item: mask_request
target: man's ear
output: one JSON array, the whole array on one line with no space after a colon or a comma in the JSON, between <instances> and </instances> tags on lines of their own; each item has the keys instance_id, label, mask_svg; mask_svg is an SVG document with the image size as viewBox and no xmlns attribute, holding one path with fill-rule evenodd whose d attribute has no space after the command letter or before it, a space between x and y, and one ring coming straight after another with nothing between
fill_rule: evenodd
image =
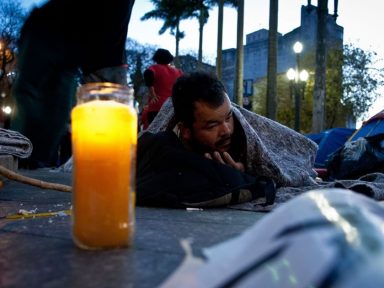
<instances>
[{"instance_id":1,"label":"man's ear","mask_svg":"<svg viewBox=\"0 0 384 288\"><path fill-rule=\"evenodd\" d=\"M182 139L189 140L191 139L191 129L187 127L182 123L180 123L182 122L178 123L178 126Z\"/></svg>"}]
</instances>

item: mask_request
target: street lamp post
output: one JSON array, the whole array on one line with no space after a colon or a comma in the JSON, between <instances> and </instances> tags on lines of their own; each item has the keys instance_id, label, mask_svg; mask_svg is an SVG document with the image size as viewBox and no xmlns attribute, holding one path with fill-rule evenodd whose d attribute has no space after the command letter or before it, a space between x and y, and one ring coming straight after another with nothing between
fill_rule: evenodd
<instances>
[{"instance_id":1,"label":"street lamp post","mask_svg":"<svg viewBox=\"0 0 384 288\"><path fill-rule=\"evenodd\" d=\"M293 47L293 49L296 55L296 64L295 69L291 68L287 71L287 77L290 81L291 85L293 86L295 106L295 118L294 129L299 132L300 130L300 119L301 99L303 96L306 81L308 80L308 72L305 70L300 70L300 56L299 56L302 51L303 47L300 42L296 42Z\"/></svg>"}]
</instances>

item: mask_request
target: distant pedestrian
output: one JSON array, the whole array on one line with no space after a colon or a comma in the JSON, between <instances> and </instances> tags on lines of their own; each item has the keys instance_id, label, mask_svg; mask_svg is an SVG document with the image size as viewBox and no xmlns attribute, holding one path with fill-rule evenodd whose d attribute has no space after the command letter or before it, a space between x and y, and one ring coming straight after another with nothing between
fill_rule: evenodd
<instances>
[{"instance_id":1,"label":"distant pedestrian","mask_svg":"<svg viewBox=\"0 0 384 288\"><path fill-rule=\"evenodd\" d=\"M143 115L148 118L142 123L148 123L144 126L144 130L149 125L156 116L166 99L171 96L172 92L172 88L177 78L178 78L183 74L182 71L171 65L174 58L172 54L168 50L164 49L158 49L152 58L156 64L149 66L144 72L144 78L146 86L148 86L149 90L149 96L148 103L144 109Z\"/></svg>"}]
</instances>

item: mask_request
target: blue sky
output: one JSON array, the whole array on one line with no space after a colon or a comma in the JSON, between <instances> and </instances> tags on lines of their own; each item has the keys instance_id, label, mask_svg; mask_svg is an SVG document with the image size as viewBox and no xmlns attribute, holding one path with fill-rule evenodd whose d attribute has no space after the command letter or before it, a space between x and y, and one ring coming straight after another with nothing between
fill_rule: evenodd
<instances>
[{"instance_id":1,"label":"blue sky","mask_svg":"<svg viewBox=\"0 0 384 288\"><path fill-rule=\"evenodd\" d=\"M384 59L384 39L381 35L381 29L384 25L384 18L382 14L382 0L370 0L366 1L356 0L339 0L338 17L337 23L344 27L344 43L353 43L360 48L377 52L380 59ZM135 0L128 32L128 36L144 44L150 44L167 49L174 53L175 49L175 41L173 36L167 31L162 35L157 34L163 22L155 20L140 21L140 18L147 12L154 9L150 0ZM269 0L244 0L245 8L244 35L264 28L268 29L269 13ZM283 34L288 32L300 25L300 7L307 4L307 0L279 0L279 16L278 31ZM212 9L210 13L209 21L204 28L204 46L203 51L205 59L215 59L217 40L217 9ZM181 30L186 32L186 36L180 43L181 53L193 51L197 55L198 43L198 24L197 19L182 21ZM224 15L224 30L223 45L224 49L236 47L236 34L237 14L234 8L225 8ZM47 0L21 0L26 9L45 2ZM384 108L384 97L380 98L369 114L374 114ZM329 0L329 12L333 13L333 1ZM378 63L378 67L384 67L384 61L382 60ZM317 1L313 0L312 4L317 6ZM384 86L381 90L384 96Z\"/></svg>"},{"instance_id":2,"label":"blue sky","mask_svg":"<svg viewBox=\"0 0 384 288\"><path fill-rule=\"evenodd\" d=\"M339 15L337 23L344 27L344 36L345 42L353 42L358 44L362 49L371 49L379 52L384 51L384 40L379 37L380 27L384 27L384 20L382 14L382 0L370 0L365 2L360 0L339 0ZM161 35L157 34L163 22L155 20L140 21L140 17L154 8L150 0L136 0L134 5L128 36L142 43L150 43L164 47L174 52L175 48L174 37L170 35L168 31ZM262 28L268 28L269 0L245 0L245 11L244 34L250 33ZM300 7L307 4L307 0L279 0L279 20L278 29L280 33L285 34L300 25ZM236 32L237 14L234 8L225 8L224 23L225 21L223 43L224 49L228 48L232 48L236 46ZM216 50L217 22L217 9L212 9L210 13L209 21L204 30L204 45L205 54L210 57L214 55ZM196 19L181 22L181 29L185 31L187 35L180 43L182 50L197 50L198 46L198 24ZM31 7L46 2L46 0L21 0L25 7ZM329 0L329 11L333 12L333 1ZM372 8L362 4L363 3L370 3ZM317 6L317 1L315 0L311 3Z\"/></svg>"}]
</instances>

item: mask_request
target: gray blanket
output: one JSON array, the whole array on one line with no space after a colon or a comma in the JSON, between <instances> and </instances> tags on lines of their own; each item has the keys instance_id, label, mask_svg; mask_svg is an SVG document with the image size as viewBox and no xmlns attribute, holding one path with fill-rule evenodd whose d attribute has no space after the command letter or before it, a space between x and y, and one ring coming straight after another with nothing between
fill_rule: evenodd
<instances>
[{"instance_id":1,"label":"gray blanket","mask_svg":"<svg viewBox=\"0 0 384 288\"><path fill-rule=\"evenodd\" d=\"M317 144L301 134L283 125L233 104L233 113L239 122L245 133L246 139L246 153L247 157L246 162L246 172L255 176L265 176L274 179L278 186L289 186L294 187L307 186L316 184L315 180L316 174L313 169L314 162L317 150ZM174 113L170 97L164 104L158 115L148 128L147 131L155 133L160 131L171 130L175 127Z\"/></svg>"},{"instance_id":2,"label":"gray blanket","mask_svg":"<svg viewBox=\"0 0 384 288\"><path fill-rule=\"evenodd\" d=\"M233 104L233 111L234 115L238 120L245 132L247 147L247 165L246 170L249 174L269 177L275 180L279 187L277 191L275 204L267 207L258 203L264 203L263 199L257 199L251 202L229 206L235 209L259 211L269 211L275 207L291 199L296 196L311 190L325 188L344 188L354 192L360 193L379 201L384 200L384 174L380 173L370 174L355 180L340 180L329 182L315 181L316 173L313 169L314 161L317 150L317 144L301 134L272 120L256 114ZM171 99L168 99L164 104L158 115L147 130L154 133L161 131L172 129L176 126Z\"/></svg>"},{"instance_id":3,"label":"gray blanket","mask_svg":"<svg viewBox=\"0 0 384 288\"><path fill-rule=\"evenodd\" d=\"M354 180L347 180L325 181L314 184L316 185L297 187L281 187L277 189L275 204L267 206L262 205L265 201L265 199L256 199L252 201L235 205L231 205L230 208L240 210L263 212L267 212L294 198L295 197L312 190L312 191L327 188L341 188L346 189L351 193L359 193L378 201L384 201L384 173L371 173Z\"/></svg>"},{"instance_id":4,"label":"gray blanket","mask_svg":"<svg viewBox=\"0 0 384 288\"><path fill-rule=\"evenodd\" d=\"M16 131L0 128L0 155L12 155L21 158L26 158L30 156L32 152L33 147L31 142L28 138Z\"/></svg>"}]
</instances>

